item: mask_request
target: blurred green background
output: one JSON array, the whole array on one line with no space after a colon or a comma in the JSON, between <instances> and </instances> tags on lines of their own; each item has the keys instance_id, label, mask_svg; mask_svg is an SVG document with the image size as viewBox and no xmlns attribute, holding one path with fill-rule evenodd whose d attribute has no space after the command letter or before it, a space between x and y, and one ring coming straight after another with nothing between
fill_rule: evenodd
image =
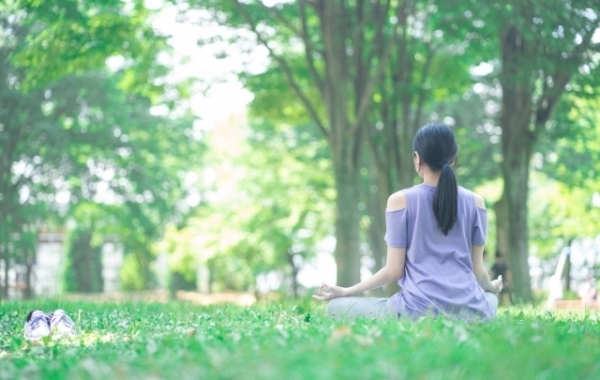
<instances>
[{"instance_id":1,"label":"blurred green background","mask_svg":"<svg viewBox=\"0 0 600 380\"><path fill-rule=\"evenodd\" d=\"M0 3L0 289L1 299L86 293L162 290L175 297L178 292L304 295L323 280L349 286L385 264L384 211L388 195L416 183L410 142L417 129L428 122L442 122L454 129L460 148L456 171L460 184L483 195L489 211L488 266L499 250L511 266L513 299L529 302L548 291L554 272L567 299L598 274L600 250L600 10L599 1L513 0L503 2L462 0L303 0L299 1L173 0L10 0Z\"/></svg>"}]
</instances>

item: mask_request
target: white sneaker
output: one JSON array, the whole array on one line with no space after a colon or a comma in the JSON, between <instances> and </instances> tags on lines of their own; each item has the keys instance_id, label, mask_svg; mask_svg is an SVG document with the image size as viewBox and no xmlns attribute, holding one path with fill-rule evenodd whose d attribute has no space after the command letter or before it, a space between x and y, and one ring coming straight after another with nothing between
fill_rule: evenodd
<instances>
[{"instance_id":1,"label":"white sneaker","mask_svg":"<svg viewBox=\"0 0 600 380\"><path fill-rule=\"evenodd\" d=\"M24 324L25 338L32 340L37 340L49 335L50 333L50 327L46 318L45 314L40 310L34 310L28 314L26 323Z\"/></svg>"},{"instance_id":2,"label":"white sneaker","mask_svg":"<svg viewBox=\"0 0 600 380\"><path fill-rule=\"evenodd\" d=\"M73 321L71 319L65 312L64 310L60 309L54 312L51 319L50 326L51 331L56 333L60 335L74 335L76 334Z\"/></svg>"}]
</instances>

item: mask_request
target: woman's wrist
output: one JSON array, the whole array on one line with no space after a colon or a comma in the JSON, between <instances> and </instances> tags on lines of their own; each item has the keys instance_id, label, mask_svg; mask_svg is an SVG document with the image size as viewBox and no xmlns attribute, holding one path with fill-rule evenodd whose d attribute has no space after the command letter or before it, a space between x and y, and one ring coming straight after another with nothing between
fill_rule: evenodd
<instances>
[{"instance_id":1,"label":"woman's wrist","mask_svg":"<svg viewBox=\"0 0 600 380\"><path fill-rule=\"evenodd\" d=\"M486 292L492 293L497 295L499 292L498 288L494 283L490 281L488 286L485 285L485 282L484 284L480 284L481 288Z\"/></svg>"},{"instance_id":2,"label":"woman's wrist","mask_svg":"<svg viewBox=\"0 0 600 380\"><path fill-rule=\"evenodd\" d=\"M493 282L491 282L491 290L488 290L492 293L498 295L501 291L501 287L496 284Z\"/></svg>"},{"instance_id":3,"label":"woman's wrist","mask_svg":"<svg viewBox=\"0 0 600 380\"><path fill-rule=\"evenodd\" d=\"M343 296L345 297L352 296L350 295L354 294L353 287L354 289L356 285L351 287L346 287L342 288L343 290Z\"/></svg>"}]
</instances>

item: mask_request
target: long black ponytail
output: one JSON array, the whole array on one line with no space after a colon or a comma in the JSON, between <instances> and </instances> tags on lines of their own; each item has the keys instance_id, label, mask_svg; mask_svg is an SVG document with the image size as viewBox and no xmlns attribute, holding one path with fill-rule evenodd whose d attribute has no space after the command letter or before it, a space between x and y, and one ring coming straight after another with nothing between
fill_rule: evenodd
<instances>
[{"instance_id":1,"label":"long black ponytail","mask_svg":"<svg viewBox=\"0 0 600 380\"><path fill-rule=\"evenodd\" d=\"M441 124L428 124L420 129L415 136L413 143L413 151L418 153L422 161L428 165L432 171L441 171L439 180L433 202L433 211L440 230L446 235L452 228L456 222L458 210L458 193L456 177L451 165L455 162L458 149L454 135L448 126Z\"/></svg>"}]
</instances>

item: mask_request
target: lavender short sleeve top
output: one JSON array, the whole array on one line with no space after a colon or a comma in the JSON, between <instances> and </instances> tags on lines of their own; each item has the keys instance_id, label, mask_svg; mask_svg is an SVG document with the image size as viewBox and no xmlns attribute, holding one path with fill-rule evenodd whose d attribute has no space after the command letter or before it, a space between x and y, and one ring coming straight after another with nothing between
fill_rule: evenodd
<instances>
[{"instance_id":1,"label":"lavender short sleeve top","mask_svg":"<svg viewBox=\"0 0 600 380\"><path fill-rule=\"evenodd\" d=\"M493 318L494 313L475 277L471 257L471 245L485 245L487 230L487 211L476 206L473 193L461 187L458 188L458 214L456 223L446 236L439 230L433 211L433 203L436 187L421 184L402 191L407 198L407 208L386 213L386 232L385 239L388 247L407 248L404 276L398 282L402 290L392 297L392 303L400 315L415 318L426 315L446 314L466 319L480 319L485 320Z\"/></svg>"}]
</instances>

